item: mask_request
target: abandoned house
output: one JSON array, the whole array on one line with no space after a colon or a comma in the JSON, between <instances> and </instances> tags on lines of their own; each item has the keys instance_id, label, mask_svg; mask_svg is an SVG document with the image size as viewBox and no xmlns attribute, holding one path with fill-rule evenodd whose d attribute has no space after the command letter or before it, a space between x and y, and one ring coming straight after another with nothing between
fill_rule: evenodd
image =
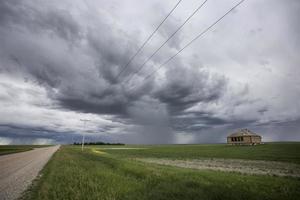
<instances>
[{"instance_id":1,"label":"abandoned house","mask_svg":"<svg viewBox=\"0 0 300 200\"><path fill-rule=\"evenodd\" d=\"M261 144L261 139L262 137L251 131L247 129L240 129L242 130L238 130L238 131L231 134L227 137L227 143L233 145L252 145Z\"/></svg>"}]
</instances>

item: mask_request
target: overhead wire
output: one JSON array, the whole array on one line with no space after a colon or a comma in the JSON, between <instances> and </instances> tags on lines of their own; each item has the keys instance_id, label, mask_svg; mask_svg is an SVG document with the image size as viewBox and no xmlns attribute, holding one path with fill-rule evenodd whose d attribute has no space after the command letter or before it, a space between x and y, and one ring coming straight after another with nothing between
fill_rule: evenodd
<instances>
[{"instance_id":1,"label":"overhead wire","mask_svg":"<svg viewBox=\"0 0 300 200\"><path fill-rule=\"evenodd\" d=\"M154 53L150 54L152 55L148 57L144 63L140 66L139 67L125 82L126 83L127 83L133 78L135 74L139 73L143 68L157 53L173 36L191 19L205 4L208 0L205 0L201 5L197 7L194 11L174 32L169 36L165 42L163 42L161 46L154 51Z\"/></svg>"},{"instance_id":2,"label":"overhead wire","mask_svg":"<svg viewBox=\"0 0 300 200\"><path fill-rule=\"evenodd\" d=\"M194 42L201 37L206 33L212 28L216 25L229 14L236 8L246 0L241 0L234 6L223 15L219 18L213 23L203 31L195 37L183 47L179 50L172 56L163 63L155 70L147 76L145 77L144 77L143 81L147 80L148 79L156 73L164 66L167 64L179 54L185 49L191 45ZM134 86L133 88L129 90L131 90L135 88Z\"/></svg>"},{"instance_id":3,"label":"overhead wire","mask_svg":"<svg viewBox=\"0 0 300 200\"><path fill-rule=\"evenodd\" d=\"M154 35L162 25L168 18L178 6L181 2L183 0L179 0L166 16L160 23L156 28L148 37L144 42L139 48L136 52L122 68L118 74L115 78L116 79L118 79L121 75L127 68L129 65L134 59L141 51Z\"/></svg>"}]
</instances>

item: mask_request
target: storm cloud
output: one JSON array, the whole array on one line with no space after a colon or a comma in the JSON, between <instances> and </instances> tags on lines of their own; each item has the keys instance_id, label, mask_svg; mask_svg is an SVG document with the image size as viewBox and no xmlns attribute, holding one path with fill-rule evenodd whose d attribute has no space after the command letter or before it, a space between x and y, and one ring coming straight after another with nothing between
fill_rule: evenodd
<instances>
[{"instance_id":1,"label":"storm cloud","mask_svg":"<svg viewBox=\"0 0 300 200\"><path fill-rule=\"evenodd\" d=\"M223 2L211 0L149 61L141 71L135 73L145 61L181 24L201 1L183 1L144 48L127 67L125 71L120 74L124 67L145 40L174 5L174 1L154 1L144 2L133 0L119 2L115 1L69 0L48 2L40 0L5 0L0 3L0 143L66 143L78 141L84 132L89 140L99 140L132 143L189 143L222 142L229 131L245 127L258 132L268 141L275 140L299 140L300 118L300 81L299 32L300 2L293 0L246 1L223 21L151 77L144 79L190 40L207 27L237 2L233 0ZM85 127L81 119L90 120Z\"/></svg>"}]
</instances>

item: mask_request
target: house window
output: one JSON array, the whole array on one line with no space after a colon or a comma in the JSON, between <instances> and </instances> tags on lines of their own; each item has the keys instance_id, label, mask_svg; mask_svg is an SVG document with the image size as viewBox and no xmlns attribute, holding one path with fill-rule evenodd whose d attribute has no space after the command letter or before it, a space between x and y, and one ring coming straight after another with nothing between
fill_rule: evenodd
<instances>
[{"instance_id":1,"label":"house window","mask_svg":"<svg viewBox=\"0 0 300 200\"><path fill-rule=\"evenodd\" d=\"M241 141L243 141L243 137L241 137Z\"/></svg>"},{"instance_id":2,"label":"house window","mask_svg":"<svg viewBox=\"0 0 300 200\"><path fill-rule=\"evenodd\" d=\"M231 139L232 143L234 140L233 136Z\"/></svg>"}]
</instances>

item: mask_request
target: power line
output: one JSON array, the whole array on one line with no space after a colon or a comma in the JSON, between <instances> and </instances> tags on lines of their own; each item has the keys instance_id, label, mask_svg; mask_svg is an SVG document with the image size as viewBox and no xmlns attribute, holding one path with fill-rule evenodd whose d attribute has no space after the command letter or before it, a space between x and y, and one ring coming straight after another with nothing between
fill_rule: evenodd
<instances>
[{"instance_id":1,"label":"power line","mask_svg":"<svg viewBox=\"0 0 300 200\"><path fill-rule=\"evenodd\" d=\"M246 0L242 0L238 3L224 14L224 15L219 18L212 24L207 28L199 34L176 53L159 66L159 67L150 74L143 79L143 81L144 81L148 79L158 71L165 65L168 63L179 54L185 49L202 36L212 28L224 18L236 8Z\"/></svg>"},{"instance_id":2,"label":"power line","mask_svg":"<svg viewBox=\"0 0 300 200\"><path fill-rule=\"evenodd\" d=\"M167 40L146 60L130 77L130 78L125 81L125 83L129 82L133 77L135 74L139 73L149 60L151 60L154 55L156 55L157 52L172 38L186 23L201 9L208 0L205 0L201 5L197 7L197 8L184 22L184 23L179 26L173 34L171 34Z\"/></svg>"},{"instance_id":3,"label":"power line","mask_svg":"<svg viewBox=\"0 0 300 200\"><path fill-rule=\"evenodd\" d=\"M163 20L157 27L149 36L145 41L140 47L137 51L124 66L123 68L122 66L122 69L116 77L117 80L120 76L127 68L132 61L144 47L153 36L158 30L171 14L178 6L181 2L183 0L179 0L176 4L167 15Z\"/></svg>"}]
</instances>

